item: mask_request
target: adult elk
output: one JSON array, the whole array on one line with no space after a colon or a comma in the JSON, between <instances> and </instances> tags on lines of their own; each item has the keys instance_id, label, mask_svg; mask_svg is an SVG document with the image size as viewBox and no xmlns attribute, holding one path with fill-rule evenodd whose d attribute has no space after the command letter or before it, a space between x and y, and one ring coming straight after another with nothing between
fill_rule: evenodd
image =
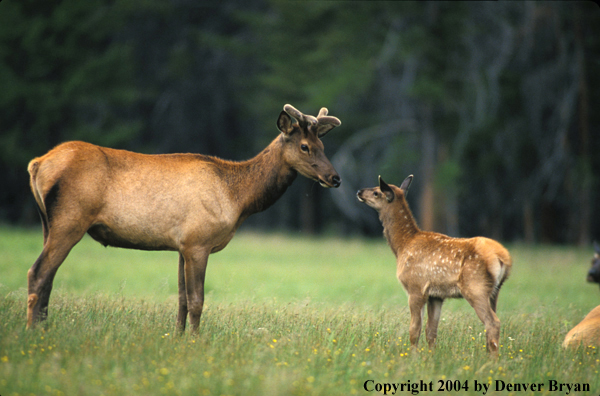
<instances>
[{"instance_id":1,"label":"adult elk","mask_svg":"<svg viewBox=\"0 0 600 396\"><path fill-rule=\"evenodd\" d=\"M420 231L405 199L413 177L409 175L399 187L387 184L379 177L379 187L358 190L357 196L358 200L377 210L384 229L384 234L397 259L397 277L407 293L411 317L409 335L411 345L416 348L420 336L422 317L426 303L428 315L426 337L430 348L434 348L443 299L464 297L475 310L479 318L485 324L488 352L497 353L500 328L500 322L496 314L496 308L499 290L510 273L512 261L508 251L496 241L481 237L467 239L461 238L452 238L439 233Z\"/></svg>"},{"instance_id":2,"label":"adult elk","mask_svg":"<svg viewBox=\"0 0 600 396\"><path fill-rule=\"evenodd\" d=\"M329 116L327 108L322 108L317 117L305 115L287 103L276 122L280 135L254 158L239 163L199 154L147 155L102 147L82 142L69 142L59 145L43 156L32 160L28 167L32 190L42 219L44 242L42 253L28 272L27 328L32 327L37 321L46 319L49 299L55 274L74 245L87 233L102 245L145 250L169 250L179 252L178 288L179 292L178 329L184 331L188 314L192 331L197 332L203 307L205 273L209 254L222 250L232 238L237 229L248 216L266 209L279 199L299 173L318 182L322 187L338 187L342 180L326 156L320 138L342 122L335 117Z\"/></svg>"},{"instance_id":3,"label":"adult elk","mask_svg":"<svg viewBox=\"0 0 600 396\"><path fill-rule=\"evenodd\" d=\"M597 306L577 325L569 331L565 337L563 344L563 347L576 347L580 345L587 346L591 345L596 346L600 346L600 306ZM595 241L594 246L594 250L595 250L590 269L587 276L587 282L600 283L600 247Z\"/></svg>"}]
</instances>

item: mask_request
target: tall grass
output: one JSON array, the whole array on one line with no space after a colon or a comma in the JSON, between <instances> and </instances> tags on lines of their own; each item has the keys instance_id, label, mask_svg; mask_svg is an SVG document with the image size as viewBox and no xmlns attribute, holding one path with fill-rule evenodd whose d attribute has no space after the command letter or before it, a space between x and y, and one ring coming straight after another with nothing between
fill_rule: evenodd
<instances>
[{"instance_id":1,"label":"tall grass","mask_svg":"<svg viewBox=\"0 0 600 396\"><path fill-rule=\"evenodd\" d=\"M499 316L502 322L500 356L495 361L486 354L483 326L465 300L447 301L442 312L437 349L431 353L422 341L420 351L411 351L408 342L408 312L405 294L395 279L394 256L382 240L323 238L242 233L221 253L210 256L206 305L198 335L175 335L177 254L153 253L104 248L87 238L76 246L57 274L48 323L34 331L25 331L26 272L42 249L40 232L0 227L0 395L296 395L304 394L325 395L367 394L363 384L432 381L432 391L437 391L440 381L459 380L470 387L450 394L477 394L473 383L544 383L543 392L519 391L512 394L566 394L549 390L549 380L567 383L589 383L593 395L600 393L600 355L594 347L564 351L560 345L567 331L600 301L598 287L584 282L592 250L545 246L508 246L515 260L514 271L500 293ZM488 394L511 394L505 390Z\"/></svg>"}]
</instances>

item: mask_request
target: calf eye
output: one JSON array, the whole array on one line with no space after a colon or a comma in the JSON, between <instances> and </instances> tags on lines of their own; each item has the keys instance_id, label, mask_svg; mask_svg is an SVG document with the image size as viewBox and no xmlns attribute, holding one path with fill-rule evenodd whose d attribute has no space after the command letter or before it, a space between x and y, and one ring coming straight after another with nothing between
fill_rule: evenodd
<instances>
[{"instance_id":1,"label":"calf eye","mask_svg":"<svg viewBox=\"0 0 600 396\"><path fill-rule=\"evenodd\" d=\"M373 193L375 197L378 197L379 196L378 192L375 192Z\"/></svg>"},{"instance_id":2,"label":"calf eye","mask_svg":"<svg viewBox=\"0 0 600 396\"><path fill-rule=\"evenodd\" d=\"M301 150L304 152L307 152L308 154L309 150L309 149L307 145L306 144L302 144L301 146Z\"/></svg>"}]
</instances>

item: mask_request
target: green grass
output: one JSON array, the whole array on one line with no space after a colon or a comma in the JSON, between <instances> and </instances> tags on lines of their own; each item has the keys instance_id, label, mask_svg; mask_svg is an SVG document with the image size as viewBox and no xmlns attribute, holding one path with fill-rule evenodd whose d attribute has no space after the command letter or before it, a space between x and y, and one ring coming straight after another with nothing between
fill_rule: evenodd
<instances>
[{"instance_id":1,"label":"green grass","mask_svg":"<svg viewBox=\"0 0 600 396\"><path fill-rule=\"evenodd\" d=\"M408 313L406 296L395 278L395 259L382 238L374 240L244 233L237 235L225 250L209 257L206 304L199 336L174 334L177 305L177 254L104 248L87 237L73 250L58 272L50 302L50 317L45 327L25 332L26 308L26 273L41 251L41 231L0 227L0 395L295 395L306 394L323 395L372 394L362 388L368 379L378 383L432 382L434 393L440 381L459 380L470 389L448 394L477 394L473 383L544 383L544 391L488 392L503 395L564 395L566 391L549 392L549 379L565 383L590 383L592 396L600 393L600 355L594 347L565 352L560 346L566 332L600 301L598 287L584 282L593 250L565 247L508 245L514 260L513 272L500 293L498 313L502 323L500 356L494 361L485 353L485 333L472 308L463 300L450 300L444 306L436 351L429 352L422 339L420 352L410 351L408 344Z\"/></svg>"}]
</instances>

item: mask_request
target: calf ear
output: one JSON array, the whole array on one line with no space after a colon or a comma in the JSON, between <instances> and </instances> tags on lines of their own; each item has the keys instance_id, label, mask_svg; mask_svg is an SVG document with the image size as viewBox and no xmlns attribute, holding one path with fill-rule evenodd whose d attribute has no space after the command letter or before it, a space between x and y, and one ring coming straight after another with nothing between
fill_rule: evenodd
<instances>
[{"instance_id":1,"label":"calf ear","mask_svg":"<svg viewBox=\"0 0 600 396\"><path fill-rule=\"evenodd\" d=\"M400 187L404 193L406 196L413 178L413 175L409 175L402 183Z\"/></svg>"},{"instance_id":2,"label":"calf ear","mask_svg":"<svg viewBox=\"0 0 600 396\"><path fill-rule=\"evenodd\" d=\"M392 202L394 200L395 196L394 192L393 191L389 185L379 176L379 184L381 192L385 195L388 202Z\"/></svg>"},{"instance_id":3,"label":"calf ear","mask_svg":"<svg viewBox=\"0 0 600 396\"><path fill-rule=\"evenodd\" d=\"M279 116L278 120L277 121L277 126L279 130L283 133L287 135L293 130L292 121L291 117L284 111L282 111Z\"/></svg>"},{"instance_id":4,"label":"calf ear","mask_svg":"<svg viewBox=\"0 0 600 396\"><path fill-rule=\"evenodd\" d=\"M595 253L596 251L596 254L600 255L600 246L597 241L595 241L593 242Z\"/></svg>"}]
</instances>

